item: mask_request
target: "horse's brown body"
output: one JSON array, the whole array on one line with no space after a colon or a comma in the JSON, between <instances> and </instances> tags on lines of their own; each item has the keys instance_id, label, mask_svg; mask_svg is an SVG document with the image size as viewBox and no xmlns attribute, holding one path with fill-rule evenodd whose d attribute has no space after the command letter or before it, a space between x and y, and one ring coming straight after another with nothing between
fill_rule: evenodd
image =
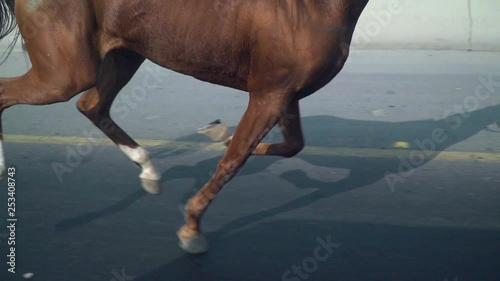
<instances>
[{"instance_id":1,"label":"horse's brown body","mask_svg":"<svg viewBox=\"0 0 500 281\"><path fill-rule=\"evenodd\" d=\"M341 12L352 8L341 1L307 1L231 0L219 1L175 0L123 1L93 1L93 7L88 5L89 13L96 18L98 30L94 38L100 53L104 54L116 48L124 48L136 51L157 64L202 80L251 92L263 88L268 92L269 86L289 89L293 91L301 90L304 96L314 91L305 89L311 87L322 79L324 84L336 74L345 60L354 27L349 21L354 23L358 18ZM263 85L262 77L268 78ZM336 6L327 2L337 2Z\"/></svg>"},{"instance_id":2,"label":"horse's brown body","mask_svg":"<svg viewBox=\"0 0 500 281\"><path fill-rule=\"evenodd\" d=\"M15 104L31 104L38 105L66 101L81 92L86 91L78 103L78 109L97 126L143 169L141 176L146 189L157 188L159 178L146 152L111 120L109 110L114 98L146 58L164 67L209 82L250 92L249 105L214 176L189 203L186 212L187 223L178 233L185 247L194 252L205 251L199 225L201 216L217 193L238 171L250 155L279 155L289 157L299 152L304 144L300 124L298 101L320 89L335 77L346 61L353 32L358 19L368 0L95 0L91 1L47 0L16 0L16 19L26 44L33 67L25 76L9 79L0 79L0 112ZM268 131L278 123L282 129L285 142L277 144L259 144ZM4 4L14 0L1 0Z\"/></svg>"}]
</instances>

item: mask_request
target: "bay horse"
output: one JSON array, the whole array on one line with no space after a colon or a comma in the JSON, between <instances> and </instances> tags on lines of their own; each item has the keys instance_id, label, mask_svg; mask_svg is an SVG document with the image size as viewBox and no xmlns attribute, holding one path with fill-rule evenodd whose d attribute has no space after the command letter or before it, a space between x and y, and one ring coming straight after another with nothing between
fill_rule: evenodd
<instances>
[{"instance_id":1,"label":"bay horse","mask_svg":"<svg viewBox=\"0 0 500 281\"><path fill-rule=\"evenodd\" d=\"M146 151L120 128L110 117L110 108L114 99L146 59L164 67L200 80L249 92L248 106L213 176L187 204L185 212L186 222L177 233L182 249L194 254L208 251L208 244L200 229L201 217L222 187L235 176L251 155L274 155L292 158L304 148L299 111L299 100L312 94L330 82L341 70L348 57L350 45L356 24L369 0L84 0L0 0L0 40L18 27L33 67L23 76L12 78L0 78L0 115L5 109L17 104L43 105L67 101L84 91L77 104L77 109L106 135L134 162L142 169L140 176L144 189L153 194L159 193L160 177ZM284 141L280 143L261 143L262 139L277 123L280 127ZM4 154L0 148L0 171L5 172Z\"/></svg>"}]
</instances>

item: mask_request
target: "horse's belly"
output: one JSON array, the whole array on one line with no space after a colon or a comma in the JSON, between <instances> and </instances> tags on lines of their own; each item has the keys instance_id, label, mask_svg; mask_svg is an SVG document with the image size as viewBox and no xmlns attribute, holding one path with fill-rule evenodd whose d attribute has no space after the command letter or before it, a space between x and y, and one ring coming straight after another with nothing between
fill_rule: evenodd
<instances>
[{"instance_id":1,"label":"horse's belly","mask_svg":"<svg viewBox=\"0 0 500 281\"><path fill-rule=\"evenodd\" d=\"M177 1L153 1L141 5L153 5L150 3L156 3L154 12L149 8L142 6L143 13L135 12L128 17L137 18L134 25L119 23L115 34L124 39L125 47L132 49L143 55L148 59L162 66L177 72L192 76L201 80L234 88L245 90L249 71L250 60L248 39L245 30L246 19L235 14L227 14L223 17L211 1L184 1L183 5ZM127 9L121 13L133 13ZM165 16L157 17L158 13Z\"/></svg>"},{"instance_id":2,"label":"horse's belly","mask_svg":"<svg viewBox=\"0 0 500 281\"><path fill-rule=\"evenodd\" d=\"M165 53L159 56L157 51L144 52L145 57L157 64L161 66L182 74L188 75L200 80L208 82L241 90L247 90L247 84L249 72L249 63L246 61L240 61L229 58L232 56L221 53L213 53L217 50L212 49L212 53L208 53L192 51L188 53L180 52Z\"/></svg>"}]
</instances>

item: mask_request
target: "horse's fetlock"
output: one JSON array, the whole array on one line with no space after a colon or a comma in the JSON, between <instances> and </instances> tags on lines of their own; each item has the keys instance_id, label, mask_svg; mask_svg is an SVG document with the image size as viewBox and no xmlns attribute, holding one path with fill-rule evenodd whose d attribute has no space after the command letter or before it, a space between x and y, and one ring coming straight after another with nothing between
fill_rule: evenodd
<instances>
[{"instance_id":1,"label":"horse's fetlock","mask_svg":"<svg viewBox=\"0 0 500 281\"><path fill-rule=\"evenodd\" d=\"M146 150L139 146L135 147L135 148L123 145L119 145L119 148L134 162L143 165L150 160L148 152Z\"/></svg>"},{"instance_id":2,"label":"horse's fetlock","mask_svg":"<svg viewBox=\"0 0 500 281\"><path fill-rule=\"evenodd\" d=\"M199 215L203 212L205 204L198 198L195 197L195 198L190 199L186 205L185 210L187 214L192 215L198 216Z\"/></svg>"}]
</instances>

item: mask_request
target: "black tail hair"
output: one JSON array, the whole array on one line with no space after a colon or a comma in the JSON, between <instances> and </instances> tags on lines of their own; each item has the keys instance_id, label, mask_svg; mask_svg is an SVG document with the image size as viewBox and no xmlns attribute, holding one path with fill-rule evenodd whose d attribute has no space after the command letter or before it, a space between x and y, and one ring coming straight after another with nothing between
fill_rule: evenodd
<instances>
[{"instance_id":1,"label":"black tail hair","mask_svg":"<svg viewBox=\"0 0 500 281\"><path fill-rule=\"evenodd\" d=\"M17 26L15 15L15 0L0 0L0 39L4 38L14 30ZM4 62L12 51L19 37L19 31L14 35L14 39L9 45L6 52L3 53L0 57L0 65Z\"/></svg>"},{"instance_id":2,"label":"black tail hair","mask_svg":"<svg viewBox=\"0 0 500 281\"><path fill-rule=\"evenodd\" d=\"M14 30L17 24L16 25L15 12L15 0L0 0L0 39L4 38Z\"/></svg>"}]
</instances>

